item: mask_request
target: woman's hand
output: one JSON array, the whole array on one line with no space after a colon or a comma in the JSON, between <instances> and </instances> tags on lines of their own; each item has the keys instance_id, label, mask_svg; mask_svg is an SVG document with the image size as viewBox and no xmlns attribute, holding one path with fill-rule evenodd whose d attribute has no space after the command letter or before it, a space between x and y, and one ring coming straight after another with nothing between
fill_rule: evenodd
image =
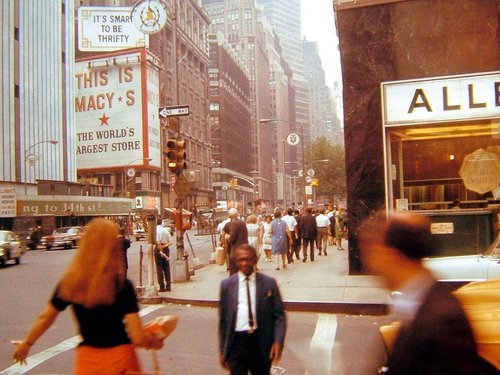
<instances>
[{"instance_id":1,"label":"woman's hand","mask_svg":"<svg viewBox=\"0 0 500 375\"><path fill-rule=\"evenodd\" d=\"M159 350L160 349L164 346L164 340L159 339L153 334L149 332L146 333L146 338L144 347L147 349Z\"/></svg>"},{"instance_id":2,"label":"woman's hand","mask_svg":"<svg viewBox=\"0 0 500 375\"><path fill-rule=\"evenodd\" d=\"M12 344L16 345L16 348L13 354L13 359L15 363L24 364L26 364L26 359L28 355L31 345L25 340L23 341L12 341Z\"/></svg>"}]
</instances>

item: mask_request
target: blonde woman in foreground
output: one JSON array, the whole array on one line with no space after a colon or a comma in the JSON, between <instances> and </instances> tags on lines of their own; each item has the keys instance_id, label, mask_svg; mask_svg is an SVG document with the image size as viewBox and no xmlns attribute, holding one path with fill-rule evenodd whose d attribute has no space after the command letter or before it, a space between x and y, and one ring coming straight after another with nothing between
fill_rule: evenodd
<instances>
[{"instance_id":1,"label":"blonde woman in foreground","mask_svg":"<svg viewBox=\"0 0 500 375\"><path fill-rule=\"evenodd\" d=\"M74 374L85 374L120 374L130 371L140 371L141 367L134 347L142 347L148 349L160 349L163 345L162 341L145 332L140 318L138 314L139 308L133 285L126 277L125 265L117 226L111 221L99 218L91 221L74 257L57 286L50 300L31 328L24 340L18 343L13 358L15 362L25 363L29 351L38 339L54 322L60 312L71 306L79 327L79 331L83 340L76 349Z\"/></svg>"}]
</instances>

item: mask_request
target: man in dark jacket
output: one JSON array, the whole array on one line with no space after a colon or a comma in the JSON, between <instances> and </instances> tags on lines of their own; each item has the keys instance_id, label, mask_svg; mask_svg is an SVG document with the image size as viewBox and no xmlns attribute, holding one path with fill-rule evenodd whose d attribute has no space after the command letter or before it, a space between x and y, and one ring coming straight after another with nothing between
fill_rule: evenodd
<instances>
[{"instance_id":1,"label":"man in dark jacket","mask_svg":"<svg viewBox=\"0 0 500 375\"><path fill-rule=\"evenodd\" d=\"M438 283L432 274L421 264L421 258L431 254L431 241L430 222L427 216L409 213L392 213L387 219L385 212L377 215L359 228L359 241L363 263L373 272L380 275L389 290L401 292L393 301L393 317L402 324L389 356L385 373L392 374L418 375L435 374L461 374L465 375L494 374L498 372L477 354L475 341L469 322L459 302L449 291L445 285Z\"/></svg>"},{"instance_id":2,"label":"man in dark jacket","mask_svg":"<svg viewBox=\"0 0 500 375\"><path fill-rule=\"evenodd\" d=\"M314 262L314 254L315 240L317 236L317 224L315 218L312 214L312 207L307 207L304 215L302 215L298 223L299 235L302 240L303 254L303 262L306 262L307 258L307 248L309 244L310 250L310 260Z\"/></svg>"},{"instance_id":3,"label":"man in dark jacket","mask_svg":"<svg viewBox=\"0 0 500 375\"><path fill-rule=\"evenodd\" d=\"M248 243L248 232L247 228L246 223L238 218L238 210L235 208L231 208L228 213L229 213L230 221L225 225L223 230L229 255L230 262L229 271L230 275L238 272L238 268L234 260L234 251L239 245Z\"/></svg>"},{"instance_id":4,"label":"man in dark jacket","mask_svg":"<svg viewBox=\"0 0 500 375\"><path fill-rule=\"evenodd\" d=\"M280 359L284 344L286 332L286 317L283 302L275 279L255 271L258 258L255 248L247 244L238 247L235 251L235 262L238 266L239 272L223 280L220 286L219 313L219 343L220 361L223 367L231 370L231 374L247 374L249 370L254 375L269 375L272 362L276 364Z\"/></svg>"}]
</instances>

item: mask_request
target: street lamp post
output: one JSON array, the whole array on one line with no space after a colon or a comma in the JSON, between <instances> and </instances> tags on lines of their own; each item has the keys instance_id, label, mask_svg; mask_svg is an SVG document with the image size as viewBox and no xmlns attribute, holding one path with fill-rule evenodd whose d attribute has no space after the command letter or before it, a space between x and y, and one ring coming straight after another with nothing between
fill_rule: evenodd
<instances>
[{"instance_id":1,"label":"street lamp post","mask_svg":"<svg viewBox=\"0 0 500 375\"><path fill-rule=\"evenodd\" d=\"M29 151L36 146L43 143L49 143L53 145L57 145L59 141L57 140L44 140L35 143L31 145L25 150L24 155L24 185L25 195L27 195L27 165L28 157L32 154L29 154ZM36 155L34 155L35 157L36 159Z\"/></svg>"},{"instance_id":2,"label":"street lamp post","mask_svg":"<svg viewBox=\"0 0 500 375\"><path fill-rule=\"evenodd\" d=\"M308 169L314 165L314 164L324 162L329 162L329 159L317 159L319 160L315 160L304 166L303 174L304 178L304 182L305 181L307 173L305 169L305 168L309 168ZM315 196L313 193L313 201L315 201ZM307 198L307 193L306 195L306 200Z\"/></svg>"},{"instance_id":3,"label":"street lamp post","mask_svg":"<svg viewBox=\"0 0 500 375\"><path fill-rule=\"evenodd\" d=\"M301 137L299 141L301 145L302 163L303 169L305 169L305 145L304 138L303 125L294 123L288 120L282 119L271 119L263 118L265 119L260 119L259 122L263 124L274 122L275 123L279 122L283 122L294 126L299 129L300 133L299 137ZM303 191L304 205L306 204L307 196L306 192L305 191L306 184L305 175L303 177ZM284 168L284 177L286 180L286 171ZM284 198L284 203L285 201L285 196Z\"/></svg>"},{"instance_id":4,"label":"street lamp post","mask_svg":"<svg viewBox=\"0 0 500 375\"><path fill-rule=\"evenodd\" d=\"M123 196L127 196L128 194L128 185L127 172L127 168L132 164L138 161L142 160L144 162L143 163L147 161L148 162L152 161L152 158L137 158L133 160L126 164L125 164L123 172L123 185L122 190L123 188L122 195Z\"/></svg>"},{"instance_id":5,"label":"street lamp post","mask_svg":"<svg viewBox=\"0 0 500 375\"><path fill-rule=\"evenodd\" d=\"M307 193L305 192L305 188L307 184L307 173L309 168L313 165L317 163L324 162L329 162L329 159L317 159L319 160L315 160L308 164L303 166L302 172L302 176L298 175L303 178L302 179L304 184L304 204L308 203L307 202ZM295 161L285 161L285 164L297 163Z\"/></svg>"}]
</instances>

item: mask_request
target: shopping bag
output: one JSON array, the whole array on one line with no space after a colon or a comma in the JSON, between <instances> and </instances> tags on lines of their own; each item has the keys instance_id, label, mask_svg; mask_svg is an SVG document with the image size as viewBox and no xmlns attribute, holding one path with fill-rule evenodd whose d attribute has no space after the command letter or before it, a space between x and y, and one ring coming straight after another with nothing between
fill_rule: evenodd
<instances>
[{"instance_id":1,"label":"shopping bag","mask_svg":"<svg viewBox=\"0 0 500 375\"><path fill-rule=\"evenodd\" d=\"M163 375L159 363L156 350L151 350L152 355L153 363L154 368L153 371L128 371L127 370L126 375Z\"/></svg>"},{"instance_id":2,"label":"shopping bag","mask_svg":"<svg viewBox=\"0 0 500 375\"><path fill-rule=\"evenodd\" d=\"M225 263L225 250L222 246L218 246L216 249L216 264L220 266L223 266Z\"/></svg>"},{"instance_id":3,"label":"shopping bag","mask_svg":"<svg viewBox=\"0 0 500 375\"><path fill-rule=\"evenodd\" d=\"M154 319L146 324L144 328L147 332L151 333L159 339L162 340L168 337L176 328L178 321L178 316L174 315L165 315Z\"/></svg>"}]
</instances>

